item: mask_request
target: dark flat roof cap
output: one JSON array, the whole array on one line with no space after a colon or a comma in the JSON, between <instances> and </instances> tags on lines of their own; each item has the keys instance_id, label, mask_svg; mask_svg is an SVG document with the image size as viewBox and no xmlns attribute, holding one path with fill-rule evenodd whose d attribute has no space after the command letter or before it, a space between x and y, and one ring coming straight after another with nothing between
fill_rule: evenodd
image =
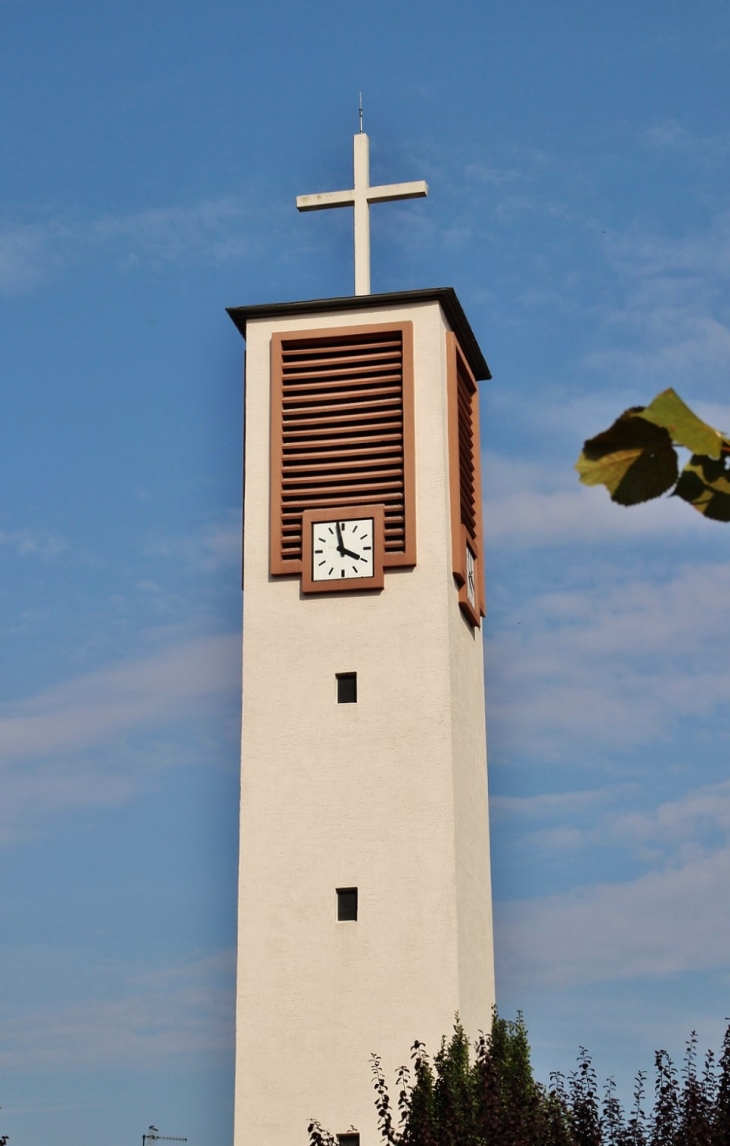
<instances>
[{"instance_id":1,"label":"dark flat roof cap","mask_svg":"<svg viewBox=\"0 0 730 1146\"><path fill-rule=\"evenodd\" d=\"M408 303L439 302L477 380L487 380L492 377L487 364L453 287L416 290L282 303L262 304L250 306L227 308L227 312L244 338L248 320L264 318L293 317L318 313L355 310Z\"/></svg>"}]
</instances>

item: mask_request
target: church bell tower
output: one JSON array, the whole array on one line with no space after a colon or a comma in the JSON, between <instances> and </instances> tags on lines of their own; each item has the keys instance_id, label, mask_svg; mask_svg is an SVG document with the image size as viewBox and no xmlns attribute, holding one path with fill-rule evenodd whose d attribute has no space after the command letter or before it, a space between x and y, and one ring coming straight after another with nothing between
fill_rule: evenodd
<instances>
[{"instance_id":1,"label":"church bell tower","mask_svg":"<svg viewBox=\"0 0 730 1146\"><path fill-rule=\"evenodd\" d=\"M494 992L482 639L484 604L478 386L490 373L453 288L370 294L369 204L427 194L425 183L369 187L367 135L355 135L354 189L299 198L298 208L355 207L355 295L338 298L233 308L228 312L246 341L244 536L244 639L235 1113L235 1146L307 1146L307 1122L315 1117L347 1146L379 1146L369 1060L376 1051L390 1077L418 1037L434 1052L458 1013L470 1038L490 1025Z\"/></svg>"}]
</instances>

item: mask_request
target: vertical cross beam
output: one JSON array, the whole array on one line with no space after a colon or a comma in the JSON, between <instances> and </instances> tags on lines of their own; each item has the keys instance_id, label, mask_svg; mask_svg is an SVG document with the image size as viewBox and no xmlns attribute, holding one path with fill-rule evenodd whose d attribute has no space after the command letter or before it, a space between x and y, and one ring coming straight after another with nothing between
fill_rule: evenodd
<instances>
[{"instance_id":1,"label":"vertical cross beam","mask_svg":"<svg viewBox=\"0 0 730 1146\"><path fill-rule=\"evenodd\" d=\"M354 185L353 206L354 210L354 295L365 295L371 293L370 266L370 229L369 202L367 196L369 185L369 137L364 133L354 135L353 163Z\"/></svg>"}]
</instances>

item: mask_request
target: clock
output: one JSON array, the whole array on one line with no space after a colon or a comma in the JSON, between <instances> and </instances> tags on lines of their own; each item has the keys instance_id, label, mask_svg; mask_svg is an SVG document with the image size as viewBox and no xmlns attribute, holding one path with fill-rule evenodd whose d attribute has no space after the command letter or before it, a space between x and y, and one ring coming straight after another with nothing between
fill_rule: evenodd
<instances>
[{"instance_id":1,"label":"clock","mask_svg":"<svg viewBox=\"0 0 730 1146\"><path fill-rule=\"evenodd\" d=\"M466 546L466 562L465 566L466 572L466 588L467 598L473 609L476 609L475 569L475 562L474 555L468 544Z\"/></svg>"},{"instance_id":2,"label":"clock","mask_svg":"<svg viewBox=\"0 0 730 1146\"><path fill-rule=\"evenodd\" d=\"M483 598L481 584L481 570L480 551L473 537L462 523L460 530L459 569L454 571L454 578L458 588L458 602L463 614L473 628L478 628L484 615Z\"/></svg>"},{"instance_id":3,"label":"clock","mask_svg":"<svg viewBox=\"0 0 730 1146\"><path fill-rule=\"evenodd\" d=\"M374 518L360 518L317 522L312 524L312 581L327 581L357 578L372 578L374 566Z\"/></svg>"},{"instance_id":4,"label":"clock","mask_svg":"<svg viewBox=\"0 0 730 1146\"><path fill-rule=\"evenodd\" d=\"M339 507L335 509L307 510L302 514L302 591L306 593L372 589L383 589L384 510L382 505L358 507Z\"/></svg>"}]
</instances>

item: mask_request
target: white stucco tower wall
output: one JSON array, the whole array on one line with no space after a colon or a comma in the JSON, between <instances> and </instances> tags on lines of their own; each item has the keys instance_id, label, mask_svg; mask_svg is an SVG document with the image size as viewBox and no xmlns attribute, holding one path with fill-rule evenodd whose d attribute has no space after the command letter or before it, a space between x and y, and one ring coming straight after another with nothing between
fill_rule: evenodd
<instances>
[{"instance_id":1,"label":"white stucco tower wall","mask_svg":"<svg viewBox=\"0 0 730 1146\"><path fill-rule=\"evenodd\" d=\"M459 607L452 568L447 383L447 333L451 324L438 291L349 299L346 306L253 307L230 312L246 339L243 713L235 1102L235 1146L306 1146L308 1120L314 1116L335 1134L359 1131L361 1146L378 1146L369 1056L378 1052L390 1077L417 1037L435 1051L458 1011L470 1037L489 1026L494 996L482 632L470 624ZM298 578L269 575L270 398L271 338L276 333L405 321L413 323L417 564L411 569L386 569L383 592L304 595ZM358 921L337 921L336 888L359 888ZM357 672L357 704L337 704L335 675Z\"/></svg>"}]
</instances>

